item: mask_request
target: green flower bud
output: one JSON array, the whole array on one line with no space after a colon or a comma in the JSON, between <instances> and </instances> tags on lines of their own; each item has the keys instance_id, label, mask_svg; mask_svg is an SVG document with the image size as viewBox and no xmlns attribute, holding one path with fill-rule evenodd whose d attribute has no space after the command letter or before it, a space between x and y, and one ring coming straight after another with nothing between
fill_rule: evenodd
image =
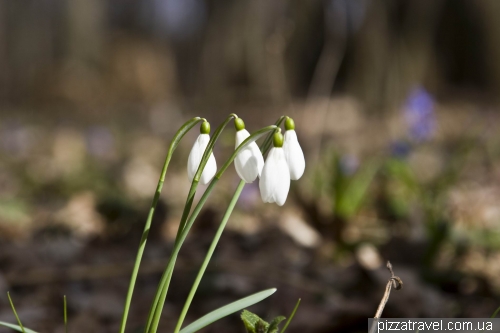
<instances>
[{"instance_id":1,"label":"green flower bud","mask_svg":"<svg viewBox=\"0 0 500 333\"><path fill-rule=\"evenodd\" d=\"M282 132L278 132L274 134L273 139L273 143L274 147L279 147L279 148L283 147L284 139L282 134L280 133Z\"/></svg>"},{"instance_id":2,"label":"green flower bud","mask_svg":"<svg viewBox=\"0 0 500 333\"><path fill-rule=\"evenodd\" d=\"M295 124L293 119L289 117L287 117L285 121L285 130L294 130L295 128Z\"/></svg>"},{"instance_id":3,"label":"green flower bud","mask_svg":"<svg viewBox=\"0 0 500 333\"><path fill-rule=\"evenodd\" d=\"M204 121L204 123L203 121L200 127L200 134L209 134L210 132L210 125L208 121Z\"/></svg>"},{"instance_id":4,"label":"green flower bud","mask_svg":"<svg viewBox=\"0 0 500 333\"><path fill-rule=\"evenodd\" d=\"M234 120L234 124L237 131L239 131L245 129L245 126L244 122L241 118L237 118Z\"/></svg>"}]
</instances>

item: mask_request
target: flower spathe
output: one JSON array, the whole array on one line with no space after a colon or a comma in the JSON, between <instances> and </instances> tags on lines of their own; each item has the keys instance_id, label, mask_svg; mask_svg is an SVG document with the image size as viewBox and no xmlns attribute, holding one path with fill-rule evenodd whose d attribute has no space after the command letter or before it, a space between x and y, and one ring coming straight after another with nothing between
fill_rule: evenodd
<instances>
[{"instance_id":1,"label":"flower spathe","mask_svg":"<svg viewBox=\"0 0 500 333\"><path fill-rule=\"evenodd\" d=\"M202 124L201 133L198 137L193 146L189 155L187 168L188 176L189 181L192 182L195 175L199 166L206 148L210 140L210 135L209 137L210 128L208 124L208 131L207 129L207 122ZM212 152L209 158L201 175L200 179L200 183L204 185L209 183L216 173L217 169L216 161Z\"/></svg>"},{"instance_id":2,"label":"flower spathe","mask_svg":"<svg viewBox=\"0 0 500 333\"><path fill-rule=\"evenodd\" d=\"M291 118L287 118L285 125L286 130L284 136L284 141L283 148L288 165L290 173L290 180L296 180L300 179L304 172L305 168L305 160L303 152L300 145L298 141L297 135L294 129L295 125Z\"/></svg>"},{"instance_id":3,"label":"flower spathe","mask_svg":"<svg viewBox=\"0 0 500 333\"><path fill-rule=\"evenodd\" d=\"M283 137L281 133L276 133L274 143L275 141L274 147L270 150L261 175L259 184L262 201L266 203L276 203L281 207L286 201L290 186L290 174L284 151L282 147ZM281 146L276 139L276 135L281 136Z\"/></svg>"},{"instance_id":4,"label":"flower spathe","mask_svg":"<svg viewBox=\"0 0 500 333\"><path fill-rule=\"evenodd\" d=\"M257 177L261 175L262 170L264 166L264 160L261 152L256 143L252 142L247 146L239 152L234 161L235 168L237 173L241 179L248 183L252 183ZM241 128L242 121L239 121L238 123L235 142L235 149L246 139L251 135L246 129Z\"/></svg>"}]
</instances>

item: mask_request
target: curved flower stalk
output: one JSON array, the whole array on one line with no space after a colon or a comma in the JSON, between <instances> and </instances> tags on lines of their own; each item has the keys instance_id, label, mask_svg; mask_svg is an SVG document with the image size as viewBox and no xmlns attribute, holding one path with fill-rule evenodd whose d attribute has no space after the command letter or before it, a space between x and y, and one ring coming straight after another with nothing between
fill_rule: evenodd
<instances>
[{"instance_id":1,"label":"curved flower stalk","mask_svg":"<svg viewBox=\"0 0 500 333\"><path fill-rule=\"evenodd\" d=\"M191 184L184 209L179 226L174 245L174 250L158 286L158 288L151 306L146 324L145 332L156 332L156 328L152 327L153 321L157 321L164 305L159 299L165 299L170 283L178 252L175 250L181 248L185 238L181 238L187 224L197 187L204 169L213 150L214 145L222 133L226 126L232 119L237 118L236 114L230 114L215 130L206 148L197 171ZM206 119L197 118L203 121L206 121Z\"/></svg>"},{"instance_id":2,"label":"curved flower stalk","mask_svg":"<svg viewBox=\"0 0 500 333\"><path fill-rule=\"evenodd\" d=\"M187 168L188 176L189 181L192 182L195 175L201 162L202 158L210 140L210 124L205 120L200 127L200 134L194 144L189 155ZM217 166L215 158L212 151L200 178L200 183L204 185L208 184L214 176L217 170Z\"/></svg>"},{"instance_id":3,"label":"curved flower stalk","mask_svg":"<svg viewBox=\"0 0 500 333\"><path fill-rule=\"evenodd\" d=\"M252 142L238 153L234 161L236 171L240 178L247 183L252 183L261 173L264 166L264 160L261 151L255 142ZM235 145L235 149L251 135L245 128L245 124L241 118L237 118L235 121L236 134Z\"/></svg>"},{"instance_id":4,"label":"curved flower stalk","mask_svg":"<svg viewBox=\"0 0 500 333\"><path fill-rule=\"evenodd\" d=\"M194 127L199 122L203 120L199 117L195 117L184 124L176 133L170 145L161 173L151 206L149 212L142 234L132 273L129 284L120 327L120 333L124 333L134 289L140 265L146 244L153 217L164 183L166 174L170 161L175 150L186 133ZM191 203L187 204L187 207L191 208ZM193 192L191 196L195 196Z\"/></svg>"},{"instance_id":5,"label":"curved flower stalk","mask_svg":"<svg viewBox=\"0 0 500 333\"><path fill-rule=\"evenodd\" d=\"M285 121L285 129L283 149L285 153L286 160L289 168L291 180L296 180L300 179L304 172L305 168L305 160L303 152L298 141L294 122L292 118L287 117Z\"/></svg>"},{"instance_id":6,"label":"curved flower stalk","mask_svg":"<svg viewBox=\"0 0 500 333\"><path fill-rule=\"evenodd\" d=\"M270 151L266 160L262 173L259 184L262 200L266 203L272 203L276 202L281 207L285 202L290 188L290 173L283 147L283 136L280 132L274 133L273 142L273 147Z\"/></svg>"},{"instance_id":7,"label":"curved flower stalk","mask_svg":"<svg viewBox=\"0 0 500 333\"><path fill-rule=\"evenodd\" d=\"M263 128L253 133L235 150L231 156L221 167L214 176L188 219L179 229L179 233L170 257L160 282L159 287L148 316L145 332L152 333L156 333L166 297L175 262L181 247L187 236L195 220L221 176L233 162L238 153L251 143L257 140L263 135L268 132L273 131L277 128L274 124ZM225 125L235 115L231 115L224 124L220 126L216 133L221 131ZM211 141L206 149L211 149L214 142ZM195 175L195 182L199 175Z\"/></svg>"}]
</instances>

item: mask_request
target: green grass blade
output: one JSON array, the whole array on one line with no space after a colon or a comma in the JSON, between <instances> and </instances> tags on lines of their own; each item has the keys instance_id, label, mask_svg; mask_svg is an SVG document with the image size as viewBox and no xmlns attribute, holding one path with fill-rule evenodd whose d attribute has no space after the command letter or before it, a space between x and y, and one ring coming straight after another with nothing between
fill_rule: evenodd
<instances>
[{"instance_id":1,"label":"green grass blade","mask_svg":"<svg viewBox=\"0 0 500 333\"><path fill-rule=\"evenodd\" d=\"M10 304L15 316L17 321L20 328L23 333L26 333L24 328L21 322L16 310L15 309L14 305L9 292L7 292L7 294Z\"/></svg>"},{"instance_id":2,"label":"green grass blade","mask_svg":"<svg viewBox=\"0 0 500 333\"><path fill-rule=\"evenodd\" d=\"M500 311L500 307L498 307L495 311L490 318L496 318L496 317Z\"/></svg>"},{"instance_id":3,"label":"green grass blade","mask_svg":"<svg viewBox=\"0 0 500 333\"><path fill-rule=\"evenodd\" d=\"M300 304L301 300L300 298L299 298L293 310L285 324L282 330L281 329L281 333L284 333L287 328L289 325L291 321L295 315L296 312Z\"/></svg>"},{"instance_id":4,"label":"green grass blade","mask_svg":"<svg viewBox=\"0 0 500 333\"><path fill-rule=\"evenodd\" d=\"M64 295L64 302L63 309L64 315L64 319L65 333L68 333L67 316L67 302L66 295Z\"/></svg>"},{"instance_id":5,"label":"green grass blade","mask_svg":"<svg viewBox=\"0 0 500 333\"><path fill-rule=\"evenodd\" d=\"M227 316L259 302L270 296L276 292L275 288L259 292L224 306L218 309L211 312L195 321L180 331L180 333L192 333L196 332L210 324Z\"/></svg>"},{"instance_id":6,"label":"green grass blade","mask_svg":"<svg viewBox=\"0 0 500 333\"><path fill-rule=\"evenodd\" d=\"M6 322L0 321L0 326L6 327L14 330L19 332L34 333L38 333L30 329L25 327L21 328L20 326L12 324ZM24 332L23 330L24 328Z\"/></svg>"}]
</instances>

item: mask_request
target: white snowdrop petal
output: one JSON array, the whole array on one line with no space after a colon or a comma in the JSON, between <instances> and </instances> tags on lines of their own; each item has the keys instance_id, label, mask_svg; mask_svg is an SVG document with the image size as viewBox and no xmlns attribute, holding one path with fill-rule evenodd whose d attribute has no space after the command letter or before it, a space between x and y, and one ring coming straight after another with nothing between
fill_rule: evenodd
<instances>
[{"instance_id":1,"label":"white snowdrop petal","mask_svg":"<svg viewBox=\"0 0 500 333\"><path fill-rule=\"evenodd\" d=\"M250 133L245 129L243 129L236 132L235 149L246 139L250 136Z\"/></svg>"},{"instance_id":2,"label":"white snowdrop petal","mask_svg":"<svg viewBox=\"0 0 500 333\"><path fill-rule=\"evenodd\" d=\"M210 136L207 134L200 134L194 144L191 150L188 160L188 164L187 168L188 176L189 181L192 182L197 170L199 166L205 150L210 140ZM209 158L209 159L200 179L201 184L207 184L213 177L217 169L215 158L212 153Z\"/></svg>"},{"instance_id":3,"label":"white snowdrop petal","mask_svg":"<svg viewBox=\"0 0 500 333\"><path fill-rule=\"evenodd\" d=\"M250 150L244 149L238 155L235 160L235 168L237 172L241 179L242 179L247 183L251 183L257 178L258 174L258 167L257 162L255 157Z\"/></svg>"},{"instance_id":4,"label":"white snowdrop petal","mask_svg":"<svg viewBox=\"0 0 500 333\"><path fill-rule=\"evenodd\" d=\"M249 149L251 150L253 155L255 159L253 160L255 161L258 174L259 178L261 176L262 170L264 166L264 159L261 151L256 143L255 142L249 145Z\"/></svg>"},{"instance_id":5,"label":"white snowdrop petal","mask_svg":"<svg viewBox=\"0 0 500 333\"><path fill-rule=\"evenodd\" d=\"M274 155L276 148L272 148L269 152L266 162L262 171L261 177L259 183L262 201L266 203L270 203L274 202L274 198L273 194L274 186L273 180L275 179L277 171L276 168L276 164L274 159Z\"/></svg>"},{"instance_id":6,"label":"white snowdrop petal","mask_svg":"<svg viewBox=\"0 0 500 333\"><path fill-rule=\"evenodd\" d=\"M305 160L304 155L297 138L296 132L293 130L287 130L284 135L284 143L283 147L288 165L290 173L290 179L295 180L299 179L303 175L305 168Z\"/></svg>"},{"instance_id":7,"label":"white snowdrop petal","mask_svg":"<svg viewBox=\"0 0 500 333\"><path fill-rule=\"evenodd\" d=\"M271 203L275 202L281 206L285 203L289 191L290 183L290 177L283 149L274 147L270 151L265 163L260 180L259 184L261 192L262 201Z\"/></svg>"},{"instance_id":8,"label":"white snowdrop petal","mask_svg":"<svg viewBox=\"0 0 500 333\"><path fill-rule=\"evenodd\" d=\"M277 156L277 162L276 169L280 171L276 174L275 183L274 195L275 199L274 201L281 207L285 202L290 188L290 174L283 149L278 149Z\"/></svg>"},{"instance_id":9,"label":"white snowdrop petal","mask_svg":"<svg viewBox=\"0 0 500 333\"><path fill-rule=\"evenodd\" d=\"M204 185L208 184L212 179L216 173L217 171L217 167L215 158L212 152L211 154L204 169L200 178L200 183Z\"/></svg>"},{"instance_id":10,"label":"white snowdrop petal","mask_svg":"<svg viewBox=\"0 0 500 333\"><path fill-rule=\"evenodd\" d=\"M246 183L250 183L254 181L261 172L264 162L262 155L256 143L253 142L239 152L234 161L235 168L238 174ZM244 140L250 136L249 132L244 129L236 132L235 148L237 148Z\"/></svg>"}]
</instances>

